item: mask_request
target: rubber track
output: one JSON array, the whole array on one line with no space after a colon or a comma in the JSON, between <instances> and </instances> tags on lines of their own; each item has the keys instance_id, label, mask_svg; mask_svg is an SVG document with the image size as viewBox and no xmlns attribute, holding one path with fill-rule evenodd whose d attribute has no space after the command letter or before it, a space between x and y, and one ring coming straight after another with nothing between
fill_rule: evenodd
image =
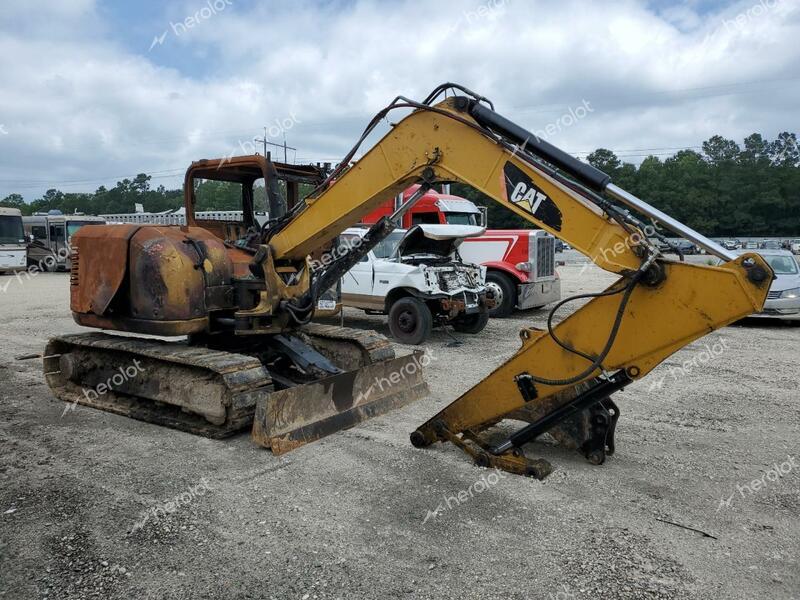
<instances>
[{"instance_id":1,"label":"rubber track","mask_svg":"<svg viewBox=\"0 0 800 600\"><path fill-rule=\"evenodd\" d=\"M320 338L357 344L369 359L369 363L395 358L395 353L392 343L383 335L371 330L366 330L314 323L303 326L300 331L314 338Z\"/></svg>"},{"instance_id":2,"label":"rubber track","mask_svg":"<svg viewBox=\"0 0 800 600\"><path fill-rule=\"evenodd\" d=\"M131 338L100 333L89 333L60 336L48 341L44 366L47 382L57 397L67 402L73 402L212 438L226 437L250 426L258 397L272 391L272 381L267 370L256 357L155 339ZM101 361L113 362L114 353L126 359L140 357L175 365L208 371L226 390L226 421L221 425L211 424L199 415L183 411L180 406L157 403L145 398L110 392L89 401L80 386L59 376L59 355L71 349L81 349L99 353Z\"/></svg>"}]
</instances>

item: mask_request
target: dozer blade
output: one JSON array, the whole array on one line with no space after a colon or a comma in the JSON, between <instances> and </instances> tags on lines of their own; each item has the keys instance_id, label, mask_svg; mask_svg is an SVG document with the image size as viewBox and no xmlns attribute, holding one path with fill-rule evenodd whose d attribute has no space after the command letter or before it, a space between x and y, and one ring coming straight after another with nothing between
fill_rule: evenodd
<instances>
[{"instance_id":1,"label":"dozer blade","mask_svg":"<svg viewBox=\"0 0 800 600\"><path fill-rule=\"evenodd\" d=\"M270 448L274 454L281 454L340 430L349 428L363 421L386 413L428 395L428 388L422 376L421 351L406 356L385 360L315 382L271 393L258 400L253 424L252 437L260 445Z\"/></svg>"}]
</instances>

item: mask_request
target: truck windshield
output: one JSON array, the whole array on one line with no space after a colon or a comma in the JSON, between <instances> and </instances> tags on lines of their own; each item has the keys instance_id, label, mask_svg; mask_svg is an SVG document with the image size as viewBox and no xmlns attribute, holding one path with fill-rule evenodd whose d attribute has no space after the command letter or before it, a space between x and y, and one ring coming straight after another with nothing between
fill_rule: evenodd
<instances>
[{"instance_id":1,"label":"truck windshield","mask_svg":"<svg viewBox=\"0 0 800 600\"><path fill-rule=\"evenodd\" d=\"M391 257L394 253L400 241L406 233L403 232L395 231L390 234L383 240L374 247L373 252L378 259L385 259Z\"/></svg>"},{"instance_id":2,"label":"truck windshield","mask_svg":"<svg viewBox=\"0 0 800 600\"><path fill-rule=\"evenodd\" d=\"M24 234L21 216L0 216L0 243L5 244L17 244L24 243Z\"/></svg>"},{"instance_id":3,"label":"truck windshield","mask_svg":"<svg viewBox=\"0 0 800 600\"><path fill-rule=\"evenodd\" d=\"M477 225L476 216L474 213L467 213L449 212L445 214L445 219L448 224L463 225Z\"/></svg>"}]
</instances>

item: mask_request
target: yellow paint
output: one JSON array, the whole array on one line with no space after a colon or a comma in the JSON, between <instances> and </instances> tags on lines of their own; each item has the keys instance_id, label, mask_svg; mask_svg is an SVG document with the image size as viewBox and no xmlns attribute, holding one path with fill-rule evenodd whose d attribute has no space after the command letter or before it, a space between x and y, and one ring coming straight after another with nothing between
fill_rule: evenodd
<instances>
[{"instance_id":1,"label":"yellow paint","mask_svg":"<svg viewBox=\"0 0 800 600\"><path fill-rule=\"evenodd\" d=\"M636 378L641 378L677 350L715 330L761 309L769 288L768 284L759 288L750 282L740 264L734 263L713 267L674 262L666 262L667 280L655 289L639 285L631 296L617 338L604 364L608 372L637 367L640 371ZM514 380L515 376L525 372L548 379L567 379L580 373L590 366L588 361L559 347L550 336L535 331L530 338L524 339L521 349L490 375L450 405L432 420L443 419L451 432L457 433L495 419L525 404ZM556 336L590 355L597 355L606 343L621 299L620 295L594 299L556 326ZM550 386L537 384L538 401L577 384ZM587 381L598 375L597 371L581 381ZM763 266L767 266L760 258L754 257Z\"/></svg>"},{"instance_id":2,"label":"yellow paint","mask_svg":"<svg viewBox=\"0 0 800 600\"><path fill-rule=\"evenodd\" d=\"M515 213L564 240L605 270L625 275L640 268L642 231L631 234L579 195L466 124L430 111L416 111L392 128L390 132L324 192L310 202L301 214L270 241L276 260L300 261L385 201L420 180L426 168L433 171L435 181L459 181L475 187ZM663 261L667 279L655 289L638 284L627 306L618 336L603 366L609 372L637 367L641 378L670 355L696 339L762 308L770 283L750 283L740 260L717 267ZM559 347L548 334L528 329L523 331L523 347L503 365L432 419L443 419L452 434L498 419L524 404L513 377L524 372L550 379L567 379L583 372L590 362ZM555 328L561 339L589 354L597 355L606 343L623 294L594 299ZM556 204L562 215L561 231L555 231L533 215L529 204L511 202L507 197L504 168L509 161L525 174ZM574 385L561 386L536 385L540 400ZM470 118L454 110L449 99L437 106L470 122ZM770 273L770 269L758 256L750 256ZM597 371L580 380L584 382L597 376Z\"/></svg>"},{"instance_id":3,"label":"yellow paint","mask_svg":"<svg viewBox=\"0 0 800 600\"><path fill-rule=\"evenodd\" d=\"M621 226L605 217L600 210L531 165L518 159L513 153L464 124L445 116L418 110L400 122L358 162L305 209L303 213L272 239L271 244L276 257L299 260L329 242L344 229L354 224L376 207L419 180L424 169L431 165L438 180L463 182L480 190L507 208L538 226L551 232L591 258L602 268L615 272L638 268L640 260L632 250L635 240ZM520 206L507 200L503 172L506 161L512 163L531 178L559 208L564 218L561 232L554 231ZM450 107L450 100L437 106L471 120ZM438 157L435 163L429 164L434 157Z\"/></svg>"}]
</instances>

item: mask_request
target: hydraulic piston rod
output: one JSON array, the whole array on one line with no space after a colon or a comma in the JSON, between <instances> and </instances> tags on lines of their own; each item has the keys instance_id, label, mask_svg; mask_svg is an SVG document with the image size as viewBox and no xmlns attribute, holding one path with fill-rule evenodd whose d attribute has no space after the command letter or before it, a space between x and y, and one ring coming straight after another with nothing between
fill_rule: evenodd
<instances>
[{"instance_id":1,"label":"hydraulic piston rod","mask_svg":"<svg viewBox=\"0 0 800 600\"><path fill-rule=\"evenodd\" d=\"M668 229L683 237L712 254L726 261L736 260L737 255L729 251L710 239L633 195L613 184L609 183L605 189L607 193L627 206L650 218L658 221Z\"/></svg>"}]
</instances>

